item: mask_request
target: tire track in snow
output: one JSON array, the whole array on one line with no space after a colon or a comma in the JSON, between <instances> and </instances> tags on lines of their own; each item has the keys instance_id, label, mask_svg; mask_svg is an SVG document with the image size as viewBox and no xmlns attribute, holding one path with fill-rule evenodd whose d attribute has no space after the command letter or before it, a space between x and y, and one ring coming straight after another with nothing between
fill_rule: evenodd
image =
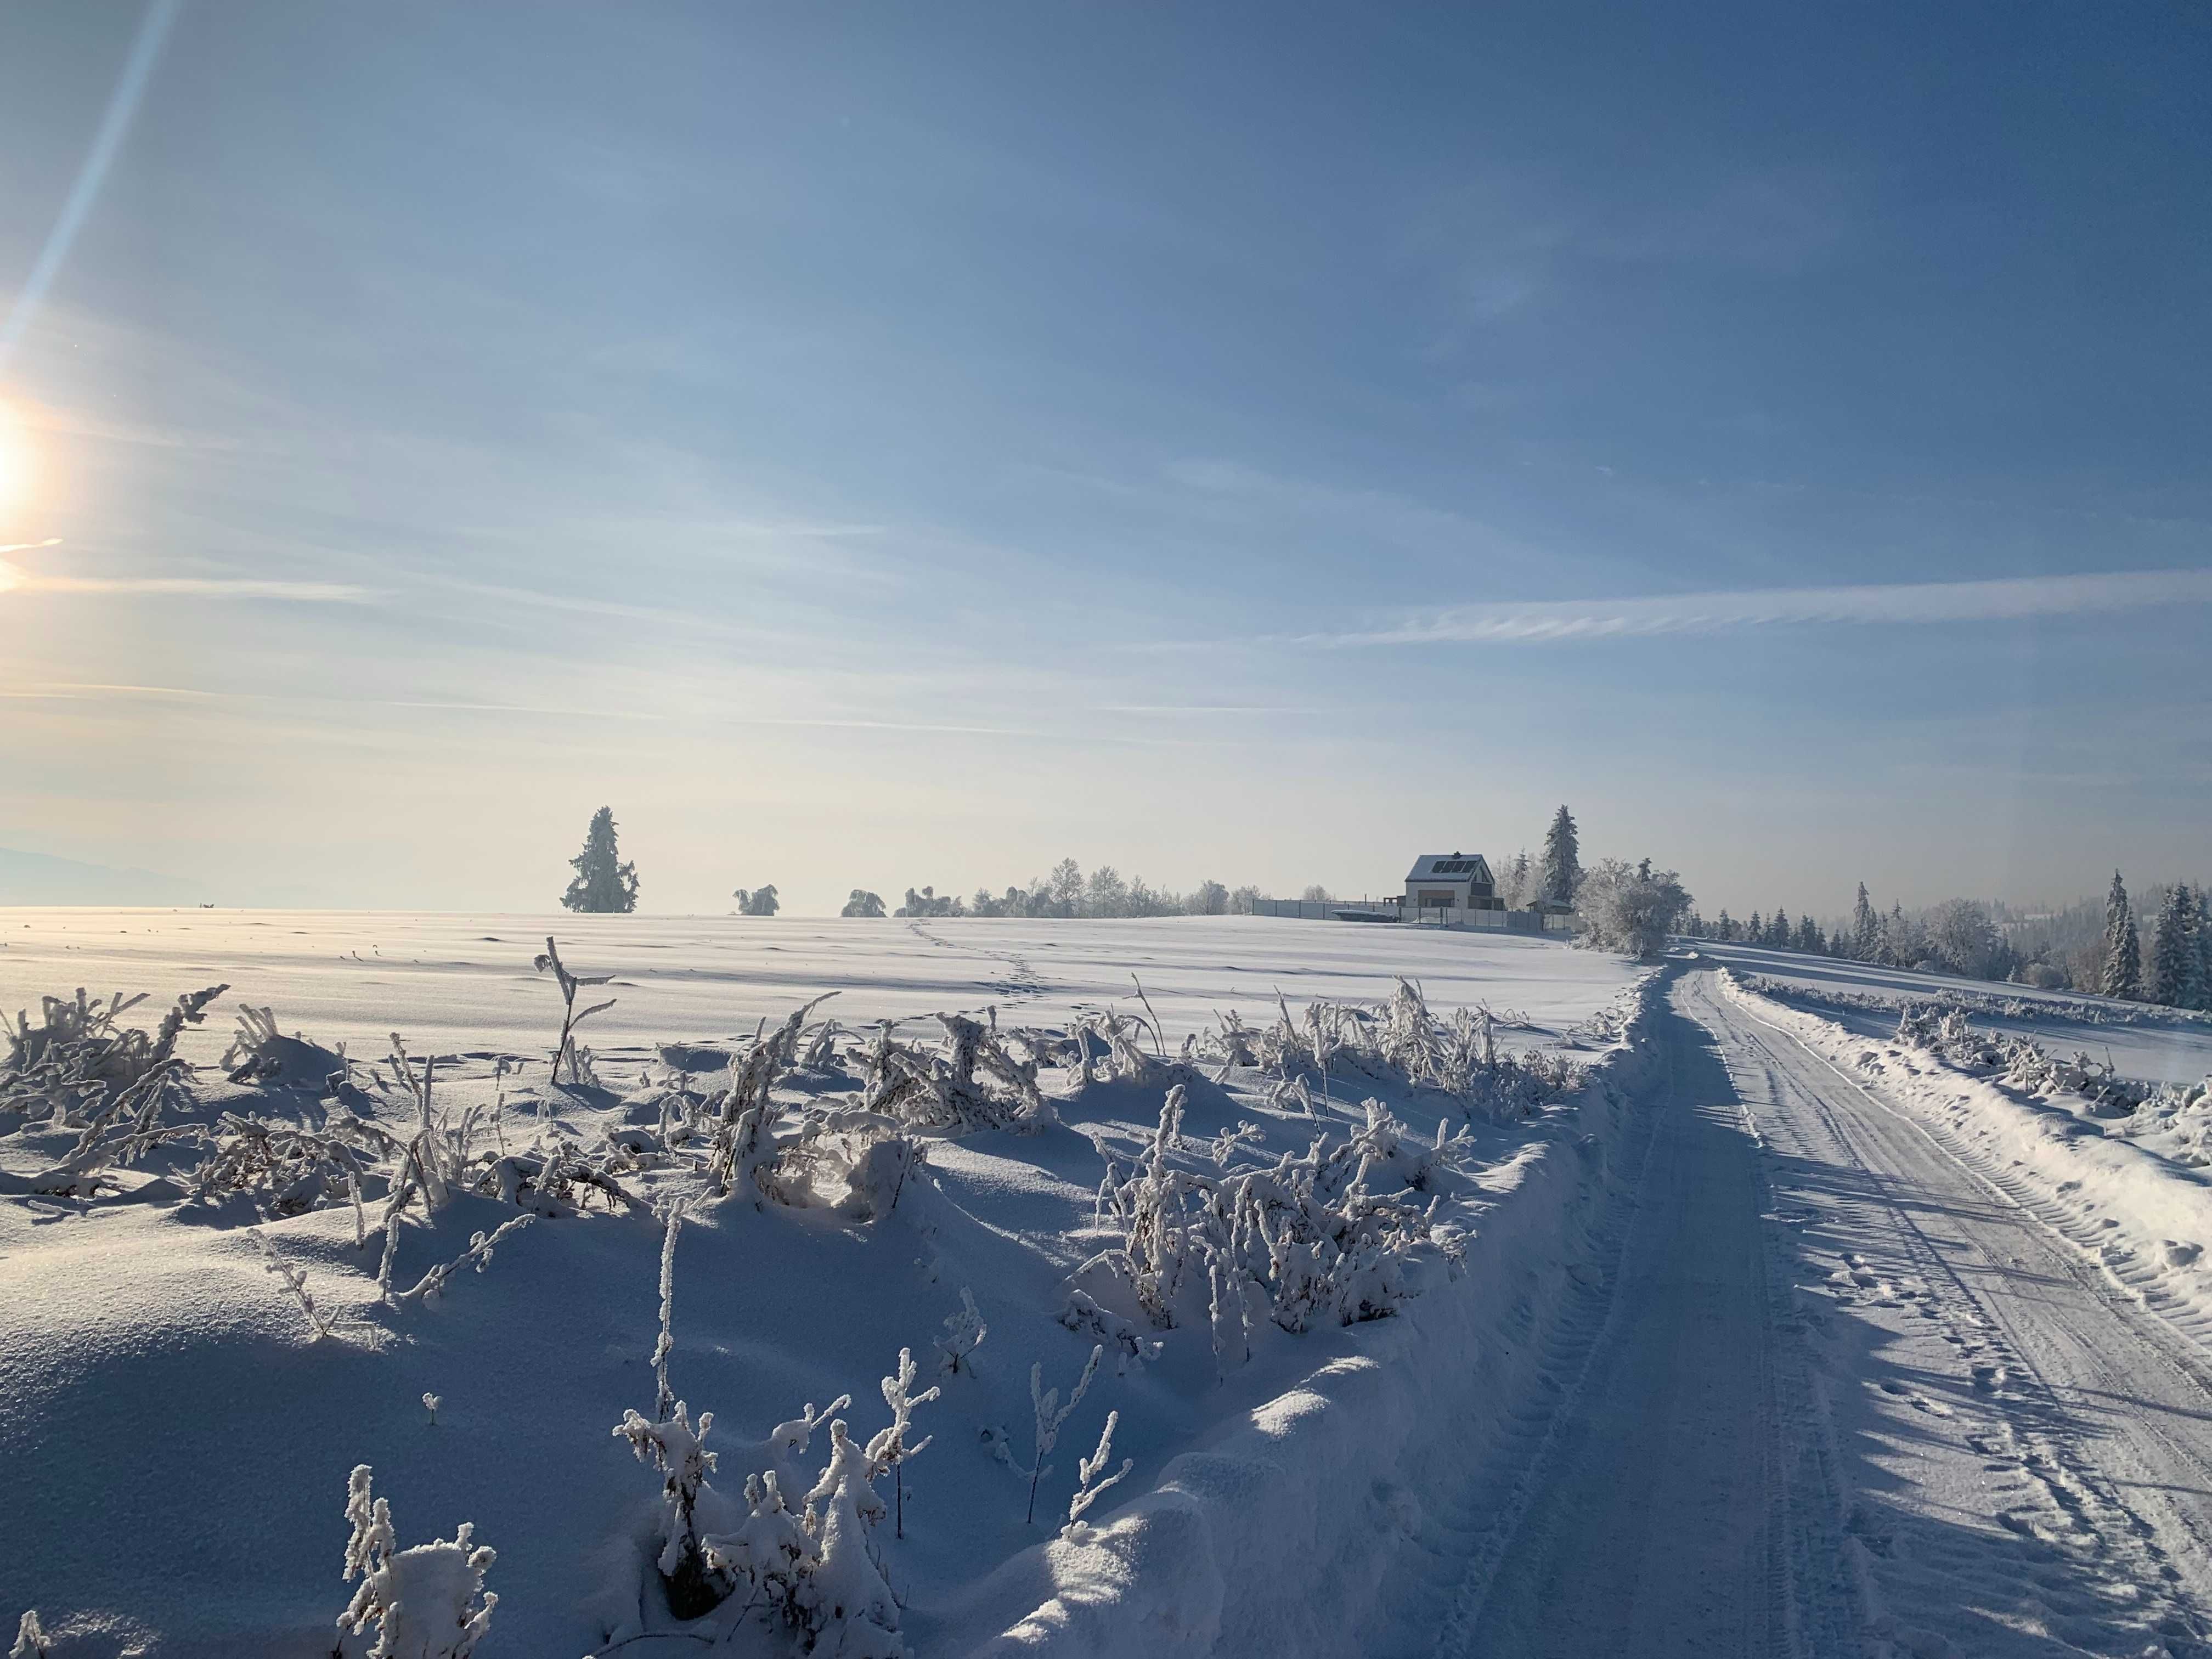
<instances>
[{"instance_id":1,"label":"tire track in snow","mask_svg":"<svg viewBox=\"0 0 2212 1659\"><path fill-rule=\"evenodd\" d=\"M1488 1534L1472 1552L1458 1604L1443 1622L1437 1655L1656 1653L1826 1656L1856 1650L1856 1624L1841 1567L1840 1514L1828 1450L1808 1428L1802 1343L1784 1304L1792 1291L1766 1231L1773 1207L1763 1153L1718 1056L1680 1007L1680 990L1658 1032L1669 1060L1668 1084L1638 1110L1651 1126L1629 1208L1579 1362Z\"/></svg>"},{"instance_id":2,"label":"tire track in snow","mask_svg":"<svg viewBox=\"0 0 2212 1659\"><path fill-rule=\"evenodd\" d=\"M1865 1199L1832 1199L1827 1219L1865 1231L1860 1201L1881 1210L1888 1225L1875 1237L1902 1252L1912 1271L1884 1274L1860 1250L1843 1250L1829 1285L1838 1301L1877 1309L1915 1308L1956 1353L1960 1404L1954 1408L1876 1370L1867 1378L1887 1395L1936 1419L1909 1474L1922 1483L1938 1479L1945 1441L2011 1480L2024 1502L1997 1506L1994 1519L2015 1536L2016 1547L1958 1525L1930 1523L1887 1491L1887 1531L1868 1504L1854 1510L1856 1543L1869 1553L1865 1575L1884 1592L1904 1591L1901 1620L1873 1605L1877 1633L1906 1653L1958 1651L1936 1626L1958 1622L1966 1603L2018 1610L1977 1625L1978 1648L2000 1626L2029 1651L2156 1654L2203 1652L2207 1520L2188 1500L2204 1498L2212 1461L2159 1421L2171 1401L2140 1401L2142 1377L2113 1363L2112 1352L2145 1346L2173 1366L2171 1377L2202 1396L2196 1372L2147 1322L2115 1302L2047 1223L1946 1136L1734 998L1716 997L1705 988L1702 1018L1765 1073L1778 1121L1817 1161L1821 1135L1860 1179ZM2007 1236L2022 1236L2014 1214L2054 1236L2024 1235L2058 1272L2045 1281L2078 1291L2094 1331L2058 1296L2021 1292ZM1996 1201L1984 1216L1942 1198L1943 1170ZM1960 1234L1939 1243L1916 1212L1916 1205ZM1810 1060L1844 1085L1839 1097L1817 1082ZM1900 1180L1920 1184L1914 1200L1899 1192Z\"/></svg>"}]
</instances>

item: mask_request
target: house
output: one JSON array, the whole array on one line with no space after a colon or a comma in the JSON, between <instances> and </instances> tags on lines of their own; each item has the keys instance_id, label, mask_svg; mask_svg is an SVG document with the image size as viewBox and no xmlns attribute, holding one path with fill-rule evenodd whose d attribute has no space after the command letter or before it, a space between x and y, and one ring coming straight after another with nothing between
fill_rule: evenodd
<instances>
[{"instance_id":1,"label":"house","mask_svg":"<svg viewBox=\"0 0 2212 1659\"><path fill-rule=\"evenodd\" d=\"M1504 910L1505 905L1497 896L1492 874L1482 855L1455 853L1420 855L1407 878L1402 911L1407 920L1416 920L1423 910Z\"/></svg>"}]
</instances>

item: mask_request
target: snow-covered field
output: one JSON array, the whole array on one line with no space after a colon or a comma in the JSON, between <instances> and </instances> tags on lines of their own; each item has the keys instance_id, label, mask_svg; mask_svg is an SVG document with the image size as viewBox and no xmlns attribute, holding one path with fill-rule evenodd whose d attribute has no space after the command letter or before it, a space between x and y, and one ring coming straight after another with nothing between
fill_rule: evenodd
<instances>
[{"instance_id":1,"label":"snow-covered field","mask_svg":"<svg viewBox=\"0 0 2212 1659\"><path fill-rule=\"evenodd\" d=\"M36 1607L59 1655L327 1655L356 1590L465 1624L474 1569L462 1549L398 1555L346 1516L349 1470L368 1464L402 1551L472 1523L496 1595L483 1655L629 1654L824 1652L1417 1650L1434 1641L1433 1611L1382 1616L1415 1543L1484 1468L1510 1491L1529 1406L1557 1391L1547 1334L1589 1286L1573 1267L1618 1219L1644 976L1620 960L1541 941L1245 919L1081 923L880 922L21 910L0 918L0 1004L40 1027L40 995L151 992L121 1023L150 1029L177 994L228 983L177 1051L206 1070L143 1083L108 1120L116 1048L33 1039L20 1060L98 1060L83 1088L19 1067L0 1115L0 1620ZM546 933L616 1006L583 1025L597 1080L548 1082L561 994L531 963ZM721 1460L700 1491L655 1373L665 1205L678 1199L665 1382ZM1038 1477L1031 1365L1065 1404L1095 1348L1100 1362ZM884 1391L902 1348L916 1359L915 1458L896 1468ZM672 1612L656 1559L684 1586L734 1592L696 1621ZM215 1062L246 1006L272 1007L280 1038L249 1030L228 1078ZM1132 1471L1064 1535L1072 1498L1127 1459ZM1431 1012L1384 1008L1401 974L1420 981ZM343 1581L349 1532L363 1546L368 1583ZM660 1452L693 1519L663 1510ZM434 1274L504 1225L489 1258ZM778 1023L834 989L782 1045ZM396 1030L412 1067L378 1069Z\"/></svg>"}]
</instances>

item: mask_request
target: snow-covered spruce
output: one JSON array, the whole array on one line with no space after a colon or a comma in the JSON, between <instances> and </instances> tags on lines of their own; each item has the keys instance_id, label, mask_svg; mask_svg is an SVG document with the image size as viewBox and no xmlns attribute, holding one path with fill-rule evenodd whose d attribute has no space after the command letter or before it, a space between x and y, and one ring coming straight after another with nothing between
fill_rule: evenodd
<instances>
[{"instance_id":1,"label":"snow-covered spruce","mask_svg":"<svg viewBox=\"0 0 2212 1659\"><path fill-rule=\"evenodd\" d=\"M346 1515L353 1528L344 1557L344 1578L362 1580L337 1626L357 1635L374 1626L379 1635L368 1659L469 1659L489 1626L499 1596L484 1589L484 1577L496 1559L494 1549L472 1546L473 1525L463 1522L453 1539L398 1549L388 1501L373 1497L371 1466L359 1465L349 1476Z\"/></svg>"}]
</instances>

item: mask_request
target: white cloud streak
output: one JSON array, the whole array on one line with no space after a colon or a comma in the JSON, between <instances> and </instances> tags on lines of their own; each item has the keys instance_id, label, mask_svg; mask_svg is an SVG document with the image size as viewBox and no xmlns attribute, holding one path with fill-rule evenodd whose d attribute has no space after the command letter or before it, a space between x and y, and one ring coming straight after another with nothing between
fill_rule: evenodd
<instances>
[{"instance_id":1,"label":"white cloud streak","mask_svg":"<svg viewBox=\"0 0 2212 1659\"><path fill-rule=\"evenodd\" d=\"M2212 569L2128 572L1954 582L1798 588L1455 607L1373 630L1277 637L1276 642L1345 648L1453 643L1522 643L1716 633L1777 625L1841 624L1917 625L1999 621L2212 604Z\"/></svg>"},{"instance_id":2,"label":"white cloud streak","mask_svg":"<svg viewBox=\"0 0 2212 1659\"><path fill-rule=\"evenodd\" d=\"M65 576L30 573L0 559L0 594L46 592L136 596L185 596L271 599L294 602L356 605L373 603L379 597L373 590L350 584L290 581L243 578L155 578Z\"/></svg>"}]
</instances>

